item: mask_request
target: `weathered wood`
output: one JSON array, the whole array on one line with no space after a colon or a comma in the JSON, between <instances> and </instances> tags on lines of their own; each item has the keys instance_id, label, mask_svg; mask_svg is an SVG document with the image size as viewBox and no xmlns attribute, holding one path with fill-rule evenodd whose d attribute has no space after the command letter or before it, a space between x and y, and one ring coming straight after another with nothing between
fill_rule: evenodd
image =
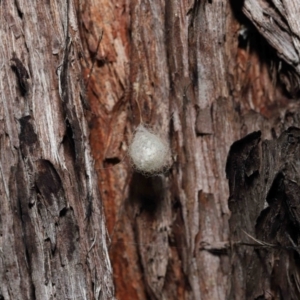
<instances>
[{"instance_id":1,"label":"weathered wood","mask_svg":"<svg viewBox=\"0 0 300 300\"><path fill-rule=\"evenodd\" d=\"M0 102L0 226L0 299L112 299L114 293L111 278L112 271L107 251L106 232L102 207L88 141L89 134L81 99L83 95L80 64L81 46L78 32L76 12L73 1L21 1L2 0L0 4ZM97 214L90 214L88 208L92 205Z\"/></svg>"},{"instance_id":2,"label":"weathered wood","mask_svg":"<svg viewBox=\"0 0 300 300\"><path fill-rule=\"evenodd\" d=\"M213 3L162 2L131 1L130 5L123 1L113 6L104 1L88 2L81 9L85 57L91 57L85 72L88 78L93 58L96 57L96 63L89 81L88 95L91 103L91 143L99 174L99 186L103 197L109 231L112 235L111 256L118 299L162 299L222 299L227 292L228 256L219 256L202 248L204 243L219 244L228 241L228 213L227 202L228 188L225 176L225 162L230 144L241 135L228 120L234 120L238 116L229 97L228 87L224 83L227 79L226 66L227 62L225 42L226 28L225 14L230 12L227 1L213 1ZM130 134L141 121L136 101L140 104L143 121L164 136L169 136L173 154L173 163L171 171L156 178L146 178L134 173L126 158L126 148L130 139ZM203 125L205 133L201 134L201 124L195 125L199 109L209 111L211 126ZM103 37L96 55L97 41L103 30Z\"/></svg>"},{"instance_id":3,"label":"weathered wood","mask_svg":"<svg viewBox=\"0 0 300 300\"><path fill-rule=\"evenodd\" d=\"M230 220L232 269L230 299L299 299L298 244L294 228L298 226L294 211L298 204L297 198L297 185L298 161L297 143L298 129L291 126L299 126L299 103L290 97L296 98L299 91L299 59L297 41L300 30L295 27L295 16L296 8L290 10L297 1L286 2L244 1L243 11L264 38L264 48L255 46L254 51L269 52L269 57L264 54L260 56L260 70L263 64L268 68L274 81L283 83L285 90L283 94L280 85L275 86L276 90L270 93L269 84L265 81L264 89L269 92L268 101L263 101L256 99L255 107L267 118L263 118L254 112L247 113L244 118L245 134L255 130L261 130L262 141L260 141L260 133L253 133L233 144L230 151L227 166L227 175L229 179L230 191L229 205L231 212ZM260 45L253 38L261 39L248 25L248 45ZM249 90L250 84L244 80L247 84L244 94ZM275 53L267 44L275 48ZM264 78L260 75L255 78Z\"/></svg>"},{"instance_id":4,"label":"weathered wood","mask_svg":"<svg viewBox=\"0 0 300 300\"><path fill-rule=\"evenodd\" d=\"M73 0L66 3L54 2L49 4L33 2L30 7L21 1L1 1L1 60L1 204L1 292L5 299L58 298L109 299L113 294L103 215L87 139L89 133L85 121L85 114L89 118L91 133L90 139L111 242L109 247L118 299L249 299L279 295L279 288L284 296L297 297L297 261L289 254L296 253L298 216L294 209L298 187L293 184L297 173L283 168L279 150L281 143L291 152L286 160L297 162L297 128L281 134L291 126L299 126L298 103L290 99L297 96L299 72L297 9L285 1L269 3L250 0L236 6L224 0L208 1L78 1L76 15ZM156 177L148 178L134 172L126 157L128 145L135 129L142 121L168 139L172 150L172 164L169 171ZM279 248L253 250L242 230L254 237L269 243L279 242ZM279 266L291 266L289 274L281 278L275 261L264 270L264 263L279 256ZM227 175L230 180L230 195L225 174L227 153L234 141L227 164ZM79 61L84 67L85 86L81 85ZM82 42L82 47L77 30L77 15ZM275 22L269 22L264 16L271 16ZM231 216L227 203L229 195ZM277 192L283 197L274 199Z\"/></svg>"},{"instance_id":5,"label":"weathered wood","mask_svg":"<svg viewBox=\"0 0 300 300\"><path fill-rule=\"evenodd\" d=\"M300 36L300 24L299 20L300 6L300 0L285 0L281 1L275 0L271 1L259 0L246 0L243 5L243 11L250 21L273 48L277 51L277 55L287 63L283 67L283 72L281 72L280 77L288 91L293 94L297 94L299 90L300 63L299 58Z\"/></svg>"},{"instance_id":6,"label":"weathered wood","mask_svg":"<svg viewBox=\"0 0 300 300\"><path fill-rule=\"evenodd\" d=\"M230 299L276 299L280 298L287 299L296 299L300 298L299 279L299 250L298 245L299 239L298 235L300 223L298 214L299 206L299 152L299 128L292 127L287 130L277 139L270 141L260 141L260 132L256 132L233 144L230 151L227 166L227 174L230 185L230 195L229 206L232 213L230 221L233 264L232 269L232 287Z\"/></svg>"}]
</instances>

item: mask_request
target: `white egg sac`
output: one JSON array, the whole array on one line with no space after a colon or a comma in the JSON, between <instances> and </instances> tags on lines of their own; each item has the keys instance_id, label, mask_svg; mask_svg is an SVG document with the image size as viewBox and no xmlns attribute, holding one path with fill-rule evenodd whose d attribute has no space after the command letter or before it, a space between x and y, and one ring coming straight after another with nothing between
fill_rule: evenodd
<instances>
[{"instance_id":1,"label":"white egg sac","mask_svg":"<svg viewBox=\"0 0 300 300\"><path fill-rule=\"evenodd\" d=\"M139 125L136 130L134 137L130 146L129 147L129 155L131 159L136 170L142 172L142 173L153 174L162 172L168 164L170 152L170 150L166 142L159 137L147 130L143 125Z\"/></svg>"}]
</instances>

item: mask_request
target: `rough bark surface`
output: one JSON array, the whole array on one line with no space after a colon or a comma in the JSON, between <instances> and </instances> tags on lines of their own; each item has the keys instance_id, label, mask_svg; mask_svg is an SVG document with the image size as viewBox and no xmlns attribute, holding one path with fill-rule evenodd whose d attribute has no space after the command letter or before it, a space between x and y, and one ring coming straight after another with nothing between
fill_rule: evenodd
<instances>
[{"instance_id":1,"label":"rough bark surface","mask_svg":"<svg viewBox=\"0 0 300 300\"><path fill-rule=\"evenodd\" d=\"M230 225L231 239L231 256L232 266L230 299L299 299L300 295L299 250L299 220L298 216L299 196L299 136L300 126L298 97L299 93L299 46L300 28L297 16L300 8L300 1L245 1L241 8L252 23L247 26L248 34L252 35L256 30L265 38L264 46L270 49L269 58L261 54L261 59L267 63L270 75L277 88L271 98L277 101L268 101L266 106L260 111L267 119L255 114L249 115L251 122L260 125L251 128L256 131L246 136L232 145L229 153L226 170L230 189L229 207L231 211Z\"/></svg>"},{"instance_id":2,"label":"rough bark surface","mask_svg":"<svg viewBox=\"0 0 300 300\"><path fill-rule=\"evenodd\" d=\"M227 205L228 186L225 174L225 166L227 153L232 142L240 137L237 119L239 114L234 110L234 103L227 84L229 58L226 53L226 32L232 29L225 16L232 18L230 6L226 1L201 2L175 1L162 2L132 1L118 1L113 3L105 1L87 1L81 7L80 16L85 55L90 61L85 72L91 108L91 143L99 175L99 186L103 197L109 232L112 237L110 252L113 267L117 299L224 299L228 289L227 282L230 268L228 255L217 255L214 250L228 240L229 229L228 222L229 213ZM139 114L137 101L141 109L143 122L150 125L154 131L169 138L173 155L173 163L170 171L160 176L147 178L134 172L125 154L132 133L141 120ZM103 31L103 36L98 48L97 46ZM97 62L92 66L93 58Z\"/></svg>"},{"instance_id":3,"label":"rough bark surface","mask_svg":"<svg viewBox=\"0 0 300 300\"><path fill-rule=\"evenodd\" d=\"M81 49L74 1L21 1L2 0L0 4L0 138L0 293L0 299L112 299L114 294L106 241L106 231L99 193L88 141L89 134L82 103L84 96L82 86L80 61ZM97 213L91 215L91 204Z\"/></svg>"},{"instance_id":4,"label":"rough bark surface","mask_svg":"<svg viewBox=\"0 0 300 300\"><path fill-rule=\"evenodd\" d=\"M232 212L232 216L230 220L232 251L232 288L230 299L299 299L300 295L299 250L299 182L299 157L300 151L299 146L300 128L291 127L274 140L260 141L261 132L255 132L234 143L231 148L227 164L227 173L230 183L230 197L229 206Z\"/></svg>"},{"instance_id":5,"label":"rough bark surface","mask_svg":"<svg viewBox=\"0 0 300 300\"><path fill-rule=\"evenodd\" d=\"M268 165L267 153L264 157L260 139L275 139L269 149L276 153L268 158L279 156L280 141L276 137L290 135L282 132L292 126L299 126L297 98L299 83L297 10L300 6L296 1L227 1L223 0L203 1L116 1L97 0L84 2L80 7L81 33L84 42L85 76L88 83L87 92L90 103L91 144L99 176L99 185L103 198L108 228L111 238L110 255L114 271L117 299L254 299L275 299L279 292L279 277L271 284L275 263L265 272L248 271L252 257L258 265L258 255L252 244L239 247L238 243L250 243L244 231L257 238L268 240L263 230L255 233L256 221L259 228L270 221L272 213L258 219L267 203L275 203L274 197L265 199L275 174L280 173L282 185L288 185L291 177L285 173L280 165L273 168L266 182L264 180ZM148 178L135 173L127 158L127 148L135 128L141 121L169 139L173 155L173 163L168 173ZM226 172L230 182L230 194L225 172L226 160L231 145L237 140L241 140L232 146ZM263 258L279 258L272 252L267 252ZM243 208L244 201L253 206L249 211ZM231 220L227 203L230 195ZM282 281L282 288L287 288L289 283ZM295 279L296 260L292 272ZM280 266L288 259L285 254ZM291 295L297 295L295 286ZM251 282L247 277L251 272ZM265 262L261 262L260 271ZM250 180L252 185L247 189Z\"/></svg>"},{"instance_id":6,"label":"rough bark surface","mask_svg":"<svg viewBox=\"0 0 300 300\"><path fill-rule=\"evenodd\" d=\"M284 81L285 86L289 93L296 94L299 92L300 64L299 57L300 35L300 24L299 20L300 6L300 0L274 0L270 1L262 0L245 0L242 8L244 13L259 32L276 51L278 57L282 58L287 64L283 66L284 68L280 75L282 81Z\"/></svg>"},{"instance_id":7,"label":"rough bark surface","mask_svg":"<svg viewBox=\"0 0 300 300\"><path fill-rule=\"evenodd\" d=\"M110 249L117 299L299 299L298 209L299 179L299 67L299 0L191 1L96 0L78 1L76 14L73 1L12 1L1 0L0 5L1 60L0 65L1 103L0 116L0 191L1 195L0 244L0 299L108 299L113 297L110 265L107 253L105 224L87 139L88 133L84 114L89 116L91 131L90 139L98 173L98 185L103 198L108 230L111 237ZM127 158L127 148L136 127L142 121L169 140L172 150L172 164L169 171L157 177L148 177L135 173ZM80 58L84 69L85 84L81 85ZM83 44L81 48L77 26L78 16ZM230 149L226 169L229 182L229 191L225 173L226 157Z\"/></svg>"}]
</instances>

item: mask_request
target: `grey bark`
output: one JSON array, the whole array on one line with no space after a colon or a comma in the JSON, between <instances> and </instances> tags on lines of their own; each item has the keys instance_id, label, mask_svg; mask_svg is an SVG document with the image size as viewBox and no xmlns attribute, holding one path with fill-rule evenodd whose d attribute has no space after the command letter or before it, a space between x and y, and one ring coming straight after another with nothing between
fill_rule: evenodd
<instances>
[{"instance_id":1,"label":"grey bark","mask_svg":"<svg viewBox=\"0 0 300 300\"><path fill-rule=\"evenodd\" d=\"M111 277L112 272L107 250L106 231L99 193L88 141L89 133L81 100L85 97L82 84L80 63L81 49L74 1L16 1L2 0L0 7L0 165L0 299L112 299L114 294ZM91 207L97 214L90 214Z\"/></svg>"}]
</instances>

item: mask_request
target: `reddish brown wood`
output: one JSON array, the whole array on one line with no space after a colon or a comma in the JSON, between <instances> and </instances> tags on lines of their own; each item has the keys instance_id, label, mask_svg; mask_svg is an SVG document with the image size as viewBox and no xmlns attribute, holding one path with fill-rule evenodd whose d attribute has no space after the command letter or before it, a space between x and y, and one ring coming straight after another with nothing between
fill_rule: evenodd
<instances>
[{"instance_id":1,"label":"reddish brown wood","mask_svg":"<svg viewBox=\"0 0 300 300\"><path fill-rule=\"evenodd\" d=\"M96 63L89 83L88 92L91 105L91 143L98 170L100 190L103 198L109 232L112 238L110 252L113 267L117 299L225 299L229 295L235 294L236 299L244 299L244 290L237 287L242 284L230 278L233 257L229 252L230 237L228 199L229 195L225 167L228 152L233 142L256 130L261 130L263 138L272 138L293 122L285 120L284 115L295 111L297 105L285 91L296 90L283 78L293 78L294 74L286 73L287 62L280 62L281 53L277 53L268 43L274 46L265 34L261 35L243 15L242 10L250 17L251 6L247 0L244 5L226 1L169 1L165 2L129 1L119 1L112 4L105 1L87 2L81 11L85 55L88 59L85 73L87 78L95 54L98 37L103 32L100 48L96 54ZM170 140L173 164L168 172L157 177L146 178L135 173L128 161L126 151L134 130L141 120ZM261 5L257 13L265 11L267 5ZM140 117L137 102L142 110Z\"/></svg>"},{"instance_id":2,"label":"reddish brown wood","mask_svg":"<svg viewBox=\"0 0 300 300\"><path fill-rule=\"evenodd\" d=\"M101 1L76 1L76 11L73 1L26 4L19 1L0 1L2 49L1 76L1 167L0 171L1 213L1 241L0 292L4 299L65 299L113 298L110 263L107 250L107 233L117 299L275 299L283 295L287 299L298 298L298 241L297 230L298 160L298 129L288 127L299 127L299 59L298 55L299 31L297 18L298 0L286 1L247 0L243 2L219 0L207 1ZM136 128L142 121L169 142L172 152L170 170L158 176L147 177L134 171L127 156L127 149ZM249 235L271 245L261 250ZM90 156L87 140L89 135L95 166ZM90 132L84 122L88 117ZM274 235L274 226L281 229ZM288 276L281 276L282 269Z\"/></svg>"}]
</instances>

